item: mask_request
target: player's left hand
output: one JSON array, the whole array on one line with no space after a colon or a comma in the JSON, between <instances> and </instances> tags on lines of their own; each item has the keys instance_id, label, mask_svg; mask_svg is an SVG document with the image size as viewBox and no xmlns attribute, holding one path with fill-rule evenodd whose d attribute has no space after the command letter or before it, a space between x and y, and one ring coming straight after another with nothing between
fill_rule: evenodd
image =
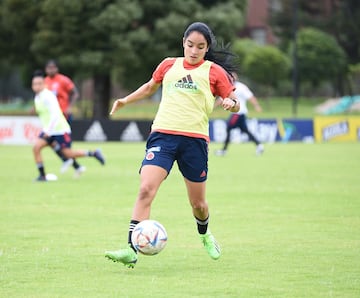
<instances>
[{"instance_id":1,"label":"player's left hand","mask_svg":"<svg viewBox=\"0 0 360 298\"><path fill-rule=\"evenodd\" d=\"M233 109L236 105L236 104L233 99L229 98L225 98L224 100L223 98L222 106L224 110L229 110Z\"/></svg>"}]
</instances>

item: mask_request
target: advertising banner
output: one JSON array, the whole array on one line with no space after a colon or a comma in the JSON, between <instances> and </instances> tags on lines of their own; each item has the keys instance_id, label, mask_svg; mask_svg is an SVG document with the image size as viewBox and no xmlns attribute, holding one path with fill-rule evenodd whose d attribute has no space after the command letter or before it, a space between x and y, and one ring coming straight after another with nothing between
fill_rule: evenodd
<instances>
[{"instance_id":1,"label":"advertising banner","mask_svg":"<svg viewBox=\"0 0 360 298\"><path fill-rule=\"evenodd\" d=\"M115 141L134 142L145 141L149 135L152 122L150 121L128 121L96 120L74 120L72 124L72 136L73 140L94 142Z\"/></svg>"},{"instance_id":2,"label":"advertising banner","mask_svg":"<svg viewBox=\"0 0 360 298\"><path fill-rule=\"evenodd\" d=\"M342 116L327 116L325 117L315 117L314 122L314 132L315 138L317 142L340 141L360 141L360 117Z\"/></svg>"},{"instance_id":3,"label":"advertising banner","mask_svg":"<svg viewBox=\"0 0 360 298\"><path fill-rule=\"evenodd\" d=\"M297 141L305 142L309 143L314 142L314 128L312 119L280 119L277 121L280 139L278 140L282 142Z\"/></svg>"},{"instance_id":4,"label":"advertising banner","mask_svg":"<svg viewBox=\"0 0 360 298\"><path fill-rule=\"evenodd\" d=\"M72 141L79 141L100 142L109 141L117 141L132 142L145 141L149 135L152 122L150 121L122 121L100 120L74 120L71 125L72 127ZM38 117L14 116L0 116L0 144L25 145L32 144L41 131L41 124Z\"/></svg>"},{"instance_id":5,"label":"advertising banner","mask_svg":"<svg viewBox=\"0 0 360 298\"><path fill-rule=\"evenodd\" d=\"M39 134L41 130L41 125L39 119L36 117L26 117L4 116L0 116L0 144L5 144L24 145L33 143L36 138Z\"/></svg>"},{"instance_id":6,"label":"advertising banner","mask_svg":"<svg viewBox=\"0 0 360 298\"><path fill-rule=\"evenodd\" d=\"M297 141L312 142L314 138L313 133L313 123L312 119L257 119L253 118L251 119L247 119L247 124L249 129L260 142L265 143ZM210 134L210 139L215 142L224 142L226 135L226 120L222 119L215 120L211 120L209 128ZM236 128L230 131L230 141L234 143L239 143L246 142L249 140L247 135L241 132L239 128Z\"/></svg>"},{"instance_id":7,"label":"advertising banner","mask_svg":"<svg viewBox=\"0 0 360 298\"><path fill-rule=\"evenodd\" d=\"M335 116L320 116L313 119L261 119L251 118L247 119L248 128L262 143L285 142L299 141L302 142L313 142L315 138L316 142L339 141L360 141L360 117L352 116L347 117ZM144 120L116 120L116 121L104 119L102 120L74 120L72 123L72 141L103 142L108 141L141 142L146 140L150 132L152 121ZM32 144L42 129L38 117L14 116L0 116L0 144L8 144L21 145ZM224 142L226 135L226 120L222 119L215 119L210 121L209 128L210 140L214 142ZM230 141L234 143L239 143L248 142L248 136L236 128L231 131L230 137Z\"/></svg>"}]
</instances>

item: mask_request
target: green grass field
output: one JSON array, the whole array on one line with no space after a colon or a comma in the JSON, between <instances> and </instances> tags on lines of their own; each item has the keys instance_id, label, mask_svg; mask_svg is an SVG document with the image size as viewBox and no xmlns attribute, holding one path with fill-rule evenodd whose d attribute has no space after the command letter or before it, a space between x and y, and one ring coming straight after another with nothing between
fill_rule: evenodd
<instances>
[{"instance_id":1,"label":"green grass field","mask_svg":"<svg viewBox=\"0 0 360 298\"><path fill-rule=\"evenodd\" d=\"M294 118L295 116L298 118L312 118L317 115L315 112L315 107L319 104L323 103L326 99L315 98L311 99L307 98L300 98L298 104L296 116L293 114L292 99L290 98L270 98L266 100L262 98L259 98L260 105L262 106L263 111L260 113L255 112L252 105L248 103L249 117L264 118ZM113 116L113 119L153 119L158 107L159 103L157 102L143 100L137 103L126 106L126 108L120 110ZM220 107L215 107L211 115L211 119L224 118L224 119L229 117L229 112L224 110ZM353 113L356 115L360 113ZM350 113L346 113L347 116Z\"/></svg>"},{"instance_id":2,"label":"green grass field","mask_svg":"<svg viewBox=\"0 0 360 298\"><path fill-rule=\"evenodd\" d=\"M232 144L226 157L217 157L212 154L221 144L210 144L208 194L211 216L210 228L222 246L222 257L217 261L211 260L201 246L186 195L185 187L176 165L168 178L163 184L153 205L152 218L159 220L167 229L169 239L166 249L157 256L140 256L137 266L132 270L106 260L103 255L105 250L118 248L126 243L128 224L139 181L138 170L144 151L144 143L109 143L101 144L75 143L73 148L94 148L100 146L107 157L107 165L103 168L93 159L81 159L88 171L79 179L74 179L71 170L63 175L59 174L60 162L49 149L44 154L47 170L58 175L60 180L50 183L32 183L37 175L30 146L0 146L1 165L0 184L0 297L227 297L360 297L360 143L303 144L299 143L267 145L265 155L256 157L253 144Z\"/></svg>"}]
</instances>

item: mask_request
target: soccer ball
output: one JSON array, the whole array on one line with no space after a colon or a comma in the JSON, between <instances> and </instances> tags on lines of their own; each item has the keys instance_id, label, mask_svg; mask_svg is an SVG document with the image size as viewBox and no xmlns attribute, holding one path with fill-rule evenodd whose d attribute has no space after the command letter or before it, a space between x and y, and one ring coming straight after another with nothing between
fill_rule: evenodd
<instances>
[{"instance_id":1,"label":"soccer ball","mask_svg":"<svg viewBox=\"0 0 360 298\"><path fill-rule=\"evenodd\" d=\"M46 175L46 180L49 181L57 181L58 179L58 178L55 174L49 173L47 174Z\"/></svg>"},{"instance_id":2,"label":"soccer ball","mask_svg":"<svg viewBox=\"0 0 360 298\"><path fill-rule=\"evenodd\" d=\"M137 251L145 255L154 255L158 254L162 250L163 250L166 245L167 241L167 233L163 225L157 221L153 220L144 220L137 224L133 230L131 240L134 247Z\"/></svg>"}]
</instances>

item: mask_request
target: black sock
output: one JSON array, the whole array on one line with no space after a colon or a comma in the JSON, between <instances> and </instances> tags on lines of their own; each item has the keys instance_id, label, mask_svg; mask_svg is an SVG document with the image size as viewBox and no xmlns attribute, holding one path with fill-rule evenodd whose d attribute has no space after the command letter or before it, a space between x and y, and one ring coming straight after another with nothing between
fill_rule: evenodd
<instances>
[{"instance_id":1,"label":"black sock","mask_svg":"<svg viewBox=\"0 0 360 298\"><path fill-rule=\"evenodd\" d=\"M74 169L78 169L80 166L80 165L74 158L73 161L73 167Z\"/></svg>"},{"instance_id":2,"label":"black sock","mask_svg":"<svg viewBox=\"0 0 360 298\"><path fill-rule=\"evenodd\" d=\"M131 239L132 233L135 227L139 222L140 221L135 220L131 220L130 222L128 236L128 243L135 252L137 252L132 243Z\"/></svg>"},{"instance_id":3,"label":"black sock","mask_svg":"<svg viewBox=\"0 0 360 298\"><path fill-rule=\"evenodd\" d=\"M61 147L57 142L54 147L53 148L53 149L58 156L63 160L61 161L66 161L67 159L61 151Z\"/></svg>"},{"instance_id":4,"label":"black sock","mask_svg":"<svg viewBox=\"0 0 360 298\"><path fill-rule=\"evenodd\" d=\"M62 153L61 148L61 147L57 142L54 147L53 148L53 149L57 155L61 158L63 162L67 161L69 159ZM78 169L80 166L74 158L73 160L73 165L74 169Z\"/></svg>"},{"instance_id":5,"label":"black sock","mask_svg":"<svg viewBox=\"0 0 360 298\"><path fill-rule=\"evenodd\" d=\"M197 224L198 233L201 234L206 234L208 226L209 219L209 215L205 220L202 220L195 217Z\"/></svg>"},{"instance_id":6,"label":"black sock","mask_svg":"<svg viewBox=\"0 0 360 298\"><path fill-rule=\"evenodd\" d=\"M68 160L70 159L66 157L61 151L62 150L55 150L55 147L54 149L55 153L59 156L62 161L64 162ZM76 161L74 158L73 163L73 167L76 169L78 169L80 166Z\"/></svg>"},{"instance_id":7,"label":"black sock","mask_svg":"<svg viewBox=\"0 0 360 298\"><path fill-rule=\"evenodd\" d=\"M37 167L39 171L40 176L45 176L45 172L44 168L43 163L37 163Z\"/></svg>"}]
</instances>

